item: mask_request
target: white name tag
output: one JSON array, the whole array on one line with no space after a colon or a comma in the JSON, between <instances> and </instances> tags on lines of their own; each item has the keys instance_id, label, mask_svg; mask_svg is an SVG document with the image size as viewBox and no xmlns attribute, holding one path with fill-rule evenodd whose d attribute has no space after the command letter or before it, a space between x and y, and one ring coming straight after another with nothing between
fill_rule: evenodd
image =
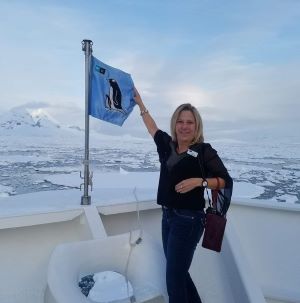
<instances>
[{"instance_id":1,"label":"white name tag","mask_svg":"<svg viewBox=\"0 0 300 303\"><path fill-rule=\"evenodd\" d=\"M187 154L192 155L190 156L197 157L198 155L199 154L195 151L188 149Z\"/></svg>"}]
</instances>

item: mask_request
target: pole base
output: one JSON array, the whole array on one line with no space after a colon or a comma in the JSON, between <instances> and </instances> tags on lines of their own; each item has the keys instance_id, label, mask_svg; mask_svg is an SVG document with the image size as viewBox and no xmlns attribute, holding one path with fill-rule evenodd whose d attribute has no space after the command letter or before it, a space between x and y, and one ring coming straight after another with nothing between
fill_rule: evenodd
<instances>
[{"instance_id":1,"label":"pole base","mask_svg":"<svg viewBox=\"0 0 300 303\"><path fill-rule=\"evenodd\" d=\"M91 203L91 196L82 196L81 199L81 205L90 205Z\"/></svg>"}]
</instances>

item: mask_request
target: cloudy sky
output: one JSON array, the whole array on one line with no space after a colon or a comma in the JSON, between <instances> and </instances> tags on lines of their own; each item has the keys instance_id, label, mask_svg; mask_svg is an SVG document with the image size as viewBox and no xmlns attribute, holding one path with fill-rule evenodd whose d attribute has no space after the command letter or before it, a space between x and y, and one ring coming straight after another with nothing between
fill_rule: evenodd
<instances>
[{"instance_id":1,"label":"cloudy sky","mask_svg":"<svg viewBox=\"0 0 300 303\"><path fill-rule=\"evenodd\" d=\"M198 107L205 122L211 125L225 125L249 127L255 125L264 126L268 124L286 125L291 122L299 126L300 97L300 0L254 0L250 1L232 0L217 1L211 0L88 0L84 1L74 0L0 0L0 34L1 38L0 111L4 111L12 107L33 102L50 105L51 113L58 118L72 121L84 106L84 54L81 49L81 41L85 38L93 40L93 52L96 57L108 64L129 72L152 114L162 128L168 127L169 118L174 109L181 103L189 101ZM141 123L137 108L121 128L115 127L100 121L99 126L104 132L119 133L137 133L141 131ZM84 116L79 118L78 122L83 123Z\"/></svg>"}]
</instances>

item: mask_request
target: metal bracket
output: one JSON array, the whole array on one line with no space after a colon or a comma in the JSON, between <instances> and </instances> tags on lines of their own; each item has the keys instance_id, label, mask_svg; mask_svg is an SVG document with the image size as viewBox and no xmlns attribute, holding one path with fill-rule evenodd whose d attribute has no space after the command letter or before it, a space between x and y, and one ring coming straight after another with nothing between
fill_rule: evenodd
<instances>
[{"instance_id":1,"label":"metal bracket","mask_svg":"<svg viewBox=\"0 0 300 303\"><path fill-rule=\"evenodd\" d=\"M88 178L88 186L90 186L91 190L92 192L93 190L93 179L92 181L93 177L93 171L90 171ZM84 176L82 176L82 172L80 170L80 178L83 179L84 179ZM81 183L80 186L80 191L82 190L82 186L84 186L84 183Z\"/></svg>"}]
</instances>

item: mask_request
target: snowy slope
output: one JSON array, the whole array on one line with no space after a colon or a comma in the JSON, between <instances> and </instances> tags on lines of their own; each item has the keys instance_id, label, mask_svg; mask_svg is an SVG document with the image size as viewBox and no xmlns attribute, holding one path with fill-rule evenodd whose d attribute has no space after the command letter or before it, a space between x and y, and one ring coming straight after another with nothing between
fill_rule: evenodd
<instances>
[{"instance_id":1,"label":"snowy slope","mask_svg":"<svg viewBox=\"0 0 300 303\"><path fill-rule=\"evenodd\" d=\"M70 128L62 126L58 121L47 112L46 108L42 107L33 107L32 105L28 106L24 105L25 106L16 107L4 113L0 117L0 132L1 136L13 136L17 137L22 136L28 137L35 136L41 137L48 136L66 135L70 134L70 129L74 134L74 131L81 131L81 128Z\"/></svg>"}]
</instances>

